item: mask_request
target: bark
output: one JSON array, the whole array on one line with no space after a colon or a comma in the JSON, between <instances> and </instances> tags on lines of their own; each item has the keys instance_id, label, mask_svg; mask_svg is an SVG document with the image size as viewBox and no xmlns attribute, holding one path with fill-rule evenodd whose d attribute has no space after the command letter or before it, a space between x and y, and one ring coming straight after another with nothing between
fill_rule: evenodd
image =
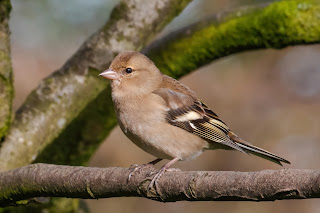
<instances>
[{"instance_id":1,"label":"bark","mask_svg":"<svg viewBox=\"0 0 320 213\"><path fill-rule=\"evenodd\" d=\"M11 122L12 107L13 93L13 82L11 62L10 55L10 41L9 37L10 35L9 28L8 24L10 11L11 9L11 5L9 0L0 0L0 142L6 134Z\"/></svg>"},{"instance_id":2,"label":"bark","mask_svg":"<svg viewBox=\"0 0 320 213\"><path fill-rule=\"evenodd\" d=\"M186 172L176 171L166 172L161 178L158 183L158 188L147 191L147 187L150 181L149 173L157 171L152 167L147 168L134 175L132 179L128 182L127 178L130 170L123 168L102 168L82 167L62 166L46 164L34 164L28 166L0 173L0 206L18 205L26 204L34 197L66 197L73 198L94 199L114 197L143 197L163 202L169 202L186 200L191 201L270 201L288 199L297 199L320 198L320 170L302 170L294 169L268 170L256 172L214 171L192 171Z\"/></svg>"},{"instance_id":3,"label":"bark","mask_svg":"<svg viewBox=\"0 0 320 213\"><path fill-rule=\"evenodd\" d=\"M199 67L211 62L216 59L236 53L250 50L266 48L273 48L277 49L287 47L291 45L312 44L320 42L320 6L319 1L283 1L273 3L269 5L263 4L248 7L244 7L233 11L222 12L206 20L201 21L176 32L172 33L161 39L154 42L141 52L146 54L154 61L158 68L167 74L178 78L190 72Z\"/></svg>"},{"instance_id":4,"label":"bark","mask_svg":"<svg viewBox=\"0 0 320 213\"><path fill-rule=\"evenodd\" d=\"M97 76L99 72L106 68L116 54L125 50L136 50L138 51L148 43L163 27L185 7L190 0L162 0L158 1L138 0L132 0L128 1L123 1L113 10L110 20L99 31L92 35L70 59L63 67L41 82L36 90L32 92L17 113L11 128L0 150L0 170L5 170L29 164L34 161L40 152L49 144L58 137L75 118L107 88L107 84L105 80L101 79ZM101 141L106 134L98 134L100 141ZM92 153L92 148L83 149ZM107 104L111 104L110 98ZM80 134L87 131L80 131Z\"/></svg>"}]
</instances>

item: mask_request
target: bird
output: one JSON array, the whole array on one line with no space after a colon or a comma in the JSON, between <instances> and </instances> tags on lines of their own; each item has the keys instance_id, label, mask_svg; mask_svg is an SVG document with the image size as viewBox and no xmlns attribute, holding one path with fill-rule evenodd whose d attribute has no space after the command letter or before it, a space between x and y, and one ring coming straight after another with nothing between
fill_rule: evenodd
<instances>
[{"instance_id":1,"label":"bird","mask_svg":"<svg viewBox=\"0 0 320 213\"><path fill-rule=\"evenodd\" d=\"M231 150L237 150L243 153L256 155L280 165L284 163L290 164L290 162L274 154L256 146L242 139L229 129L226 123L201 100L197 97L196 93L188 87L177 80L162 73L153 62L146 56L141 53L133 51L125 51L117 55L111 63L109 68L98 75L110 80L112 99L119 125L124 134L135 144L146 152L156 157L154 161L135 167L129 175L129 180L134 173L145 166L154 165L164 159L170 160L154 175L149 185L149 189L155 186L160 178L172 165L178 161L191 160L200 155L203 151L220 149Z\"/></svg>"}]
</instances>

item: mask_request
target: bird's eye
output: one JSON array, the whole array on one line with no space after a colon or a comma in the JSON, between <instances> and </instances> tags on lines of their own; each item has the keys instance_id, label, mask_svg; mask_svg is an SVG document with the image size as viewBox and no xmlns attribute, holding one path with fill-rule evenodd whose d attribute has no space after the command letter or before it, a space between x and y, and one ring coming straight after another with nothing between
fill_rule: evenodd
<instances>
[{"instance_id":1,"label":"bird's eye","mask_svg":"<svg viewBox=\"0 0 320 213\"><path fill-rule=\"evenodd\" d=\"M126 69L126 73L129 73L127 74L132 73L133 69L129 67L127 68Z\"/></svg>"}]
</instances>

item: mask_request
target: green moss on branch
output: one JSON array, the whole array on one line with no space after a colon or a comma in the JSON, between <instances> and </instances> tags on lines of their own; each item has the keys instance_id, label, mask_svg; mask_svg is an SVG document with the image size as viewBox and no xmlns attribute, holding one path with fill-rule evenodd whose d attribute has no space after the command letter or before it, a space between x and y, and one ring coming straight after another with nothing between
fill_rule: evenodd
<instances>
[{"instance_id":1,"label":"green moss on branch","mask_svg":"<svg viewBox=\"0 0 320 213\"><path fill-rule=\"evenodd\" d=\"M145 51L162 71L174 77L180 77L199 67L204 65L216 59L235 53L254 49L269 48L283 48L292 45L320 43L320 7L319 3L307 1L282 1L271 4L265 8L241 14L235 13L224 19L218 24L216 20L203 23L198 23L173 36L170 35L162 40L158 41ZM184 32L189 30L189 34Z\"/></svg>"},{"instance_id":2,"label":"green moss on branch","mask_svg":"<svg viewBox=\"0 0 320 213\"><path fill-rule=\"evenodd\" d=\"M11 121L12 107L13 93L13 86L12 71L10 55L10 43L9 36L10 36L8 23L10 11L11 9L11 5L9 0L1 0L0 3L0 141L6 134L9 128Z\"/></svg>"}]
</instances>

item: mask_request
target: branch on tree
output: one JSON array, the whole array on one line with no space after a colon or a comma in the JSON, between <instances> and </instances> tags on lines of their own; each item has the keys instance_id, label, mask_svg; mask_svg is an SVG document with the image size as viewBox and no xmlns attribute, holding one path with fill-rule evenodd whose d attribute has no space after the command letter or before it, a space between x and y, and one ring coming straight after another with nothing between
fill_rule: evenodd
<instances>
[{"instance_id":1,"label":"branch on tree","mask_svg":"<svg viewBox=\"0 0 320 213\"><path fill-rule=\"evenodd\" d=\"M129 1L123 1L114 9L108 22L99 31L92 35L70 59L66 63L63 67L44 80L40 82L38 88L31 93L25 102L16 114L15 119L10 130L3 143L0 152L0 170L6 170L26 165L35 160L38 155L48 144L52 143L79 114L90 103L100 94L105 91L107 85L106 81L98 78L98 73L107 67L115 55L126 50L135 50L139 51L151 39L191 1L189 0L163 0L159 1L139 0L131 0ZM106 134L99 134L99 142L101 141ZM83 150L91 154L93 149L88 148ZM108 98L108 103L111 107L111 99L106 96L103 98ZM108 132L112 129L110 127L102 132ZM64 144L65 149L68 145ZM109 113L109 111L103 113Z\"/></svg>"},{"instance_id":2,"label":"branch on tree","mask_svg":"<svg viewBox=\"0 0 320 213\"><path fill-rule=\"evenodd\" d=\"M10 55L10 41L9 37L10 35L8 23L9 21L9 16L11 9L11 5L9 0L2 0L0 3L0 141L4 137L8 130L11 122L12 107L13 93L13 86L12 71Z\"/></svg>"},{"instance_id":3,"label":"branch on tree","mask_svg":"<svg viewBox=\"0 0 320 213\"><path fill-rule=\"evenodd\" d=\"M320 42L320 4L316 1L309 1L301 0L299 1L282 1L273 3L267 6L263 4L248 7L244 7L233 11L222 12L210 18L191 25L168 35L154 42L142 51L146 54L154 61L158 68L167 74L178 78L190 72L199 67L211 62L216 59L236 53L254 49L273 48L283 48L291 45L312 44Z\"/></svg>"},{"instance_id":4,"label":"branch on tree","mask_svg":"<svg viewBox=\"0 0 320 213\"><path fill-rule=\"evenodd\" d=\"M136 173L130 181L127 180L130 170L123 168L101 168L81 167L63 166L47 164L34 164L28 166L0 173L0 206L5 206L23 204L27 203L27 199L35 197L65 197L74 198L93 199L115 197L144 197L163 202L169 202L186 200L191 201L270 201L286 199L297 199L320 198L320 170L302 170L294 169L268 170L256 172L213 171L167 172L162 176L158 183L158 188L147 191L147 187L151 179L148 175L156 170L152 167L143 170L139 173Z\"/></svg>"}]
</instances>

